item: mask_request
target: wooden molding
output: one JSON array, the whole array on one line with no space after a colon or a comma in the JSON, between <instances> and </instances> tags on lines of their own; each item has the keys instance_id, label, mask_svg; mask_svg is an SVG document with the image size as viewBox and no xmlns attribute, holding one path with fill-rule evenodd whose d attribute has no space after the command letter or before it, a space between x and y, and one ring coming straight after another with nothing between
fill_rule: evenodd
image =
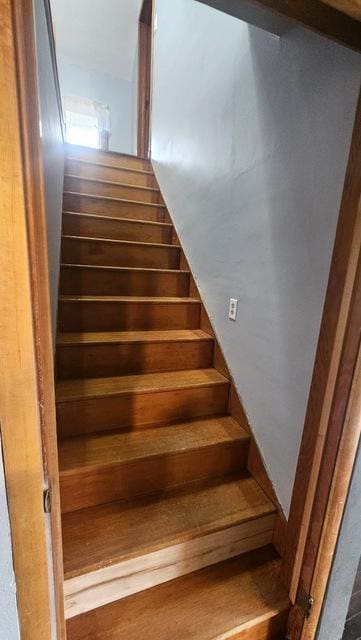
<instances>
[{"instance_id":1,"label":"wooden molding","mask_svg":"<svg viewBox=\"0 0 361 640\"><path fill-rule=\"evenodd\" d=\"M350 16L356 20L361 20L361 5L359 0L322 0L324 4L326 4L341 12Z\"/></svg>"},{"instance_id":2,"label":"wooden molding","mask_svg":"<svg viewBox=\"0 0 361 640\"><path fill-rule=\"evenodd\" d=\"M1 358L3 374L0 379L0 388L2 412L1 427L4 450L4 461L11 529L21 637L31 640L51 640L55 630L51 601L55 595L57 636L59 640L65 638L65 629L62 584L62 557L53 378L53 368L45 218L39 125L33 7L31 0L20 0L14 3L9 0L0 0L2 35L0 47L0 103L2 127L0 137L2 182L0 251L1 269L1 296L3 308L1 323ZM43 490L48 484L52 489L51 540L53 558L47 539L47 527L43 504Z\"/></svg>"},{"instance_id":3,"label":"wooden molding","mask_svg":"<svg viewBox=\"0 0 361 640\"><path fill-rule=\"evenodd\" d=\"M347 427L346 416L347 404L353 382L360 337L361 315L361 281L360 277L361 263L361 210L360 205L361 183L361 100L359 100L350 152L338 225L312 381L292 500L288 531L288 541L284 566L284 575L290 590L291 600L295 602L299 585L309 593L317 572L317 556L329 504L330 489L337 469L337 458L344 431ZM300 617L296 612L292 617L297 619L291 637L295 639L301 638L303 624L298 622Z\"/></svg>"},{"instance_id":4,"label":"wooden molding","mask_svg":"<svg viewBox=\"0 0 361 640\"><path fill-rule=\"evenodd\" d=\"M150 149L150 127L151 73L152 30L152 0L143 0L142 6L139 19L138 39L138 115L137 154L141 157L148 158Z\"/></svg>"}]
</instances>

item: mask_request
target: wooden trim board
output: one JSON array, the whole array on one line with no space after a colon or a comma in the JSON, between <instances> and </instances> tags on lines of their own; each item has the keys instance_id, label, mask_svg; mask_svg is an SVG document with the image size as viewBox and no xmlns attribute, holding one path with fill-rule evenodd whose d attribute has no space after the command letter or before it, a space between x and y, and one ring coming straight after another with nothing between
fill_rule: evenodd
<instances>
[{"instance_id":1,"label":"wooden trim board","mask_svg":"<svg viewBox=\"0 0 361 640\"><path fill-rule=\"evenodd\" d=\"M2 185L0 246L2 315L0 322L2 375L0 379L1 427L16 584L18 611L21 637L27 640L50 640L57 633L58 640L65 639L65 626L63 605L62 556L53 377L45 218L38 107L33 5L31 0L0 0L0 19L2 27L0 46L0 99L1 121L0 146ZM53 510L50 516L44 515L43 490L51 485ZM48 539L48 524L51 529L51 546ZM53 611L53 598L55 602L56 622Z\"/></svg>"},{"instance_id":2,"label":"wooden trim board","mask_svg":"<svg viewBox=\"0 0 361 640\"><path fill-rule=\"evenodd\" d=\"M66 618L70 618L98 607L179 577L210 565L264 546L272 541L274 514L272 514L224 530L211 533L200 538L199 537L159 550L72 578L65 581L65 604Z\"/></svg>"}]
</instances>

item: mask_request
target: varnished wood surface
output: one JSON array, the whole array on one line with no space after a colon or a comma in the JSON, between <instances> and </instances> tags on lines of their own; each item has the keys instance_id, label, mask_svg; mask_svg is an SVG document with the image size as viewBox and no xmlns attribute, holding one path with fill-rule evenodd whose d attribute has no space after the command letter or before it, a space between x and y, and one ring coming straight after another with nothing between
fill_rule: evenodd
<instances>
[{"instance_id":1,"label":"varnished wood surface","mask_svg":"<svg viewBox=\"0 0 361 640\"><path fill-rule=\"evenodd\" d=\"M124 183L120 183L116 181L102 180L96 180L82 176L67 174L64 181L64 189L71 192L84 193L107 196L111 197L144 202L157 203L162 203L161 195L159 189L152 187L140 186Z\"/></svg>"},{"instance_id":2,"label":"varnished wood surface","mask_svg":"<svg viewBox=\"0 0 361 640\"><path fill-rule=\"evenodd\" d=\"M169 270L165 269L152 269L132 267L121 267L93 265L62 264L60 276L60 293L66 295L76 295L80 292L84 295L93 296L102 295L159 297L163 295L174 297L189 297L189 272L176 269Z\"/></svg>"},{"instance_id":3,"label":"varnished wood surface","mask_svg":"<svg viewBox=\"0 0 361 640\"><path fill-rule=\"evenodd\" d=\"M173 329L193 329L199 327L199 302L193 299L185 298L112 296L59 296L59 331L101 331Z\"/></svg>"},{"instance_id":4,"label":"varnished wood surface","mask_svg":"<svg viewBox=\"0 0 361 640\"><path fill-rule=\"evenodd\" d=\"M67 158L74 158L85 161L96 162L119 168L135 169L141 171L152 172L150 161L133 155L121 153L114 151L104 151L87 147L70 144L66 144L66 150Z\"/></svg>"},{"instance_id":5,"label":"varnished wood surface","mask_svg":"<svg viewBox=\"0 0 361 640\"><path fill-rule=\"evenodd\" d=\"M127 240L115 240L99 238L89 238L77 236L63 236L61 254L63 262L70 264L76 264L95 265L100 264L106 266L121 266L147 268L157 268L164 269L179 268L179 248L172 245L138 242Z\"/></svg>"},{"instance_id":6,"label":"varnished wood surface","mask_svg":"<svg viewBox=\"0 0 361 640\"><path fill-rule=\"evenodd\" d=\"M67 158L65 167L67 173L87 178L112 181L122 183L143 187L158 188L156 180L153 174L148 172L134 170L125 168L121 169L105 164Z\"/></svg>"},{"instance_id":7,"label":"varnished wood surface","mask_svg":"<svg viewBox=\"0 0 361 640\"><path fill-rule=\"evenodd\" d=\"M149 640L213 640L279 640L282 636L288 605L287 597L279 578L280 562L270 547L217 565L130 597L87 614L69 620L67 624L68 640L98 640L105 637L109 640L138 640L145 637ZM149 611L153 620L149 624Z\"/></svg>"},{"instance_id":8,"label":"varnished wood surface","mask_svg":"<svg viewBox=\"0 0 361 640\"><path fill-rule=\"evenodd\" d=\"M194 421L151 429L141 432L118 432L71 438L60 442L61 492L63 512L72 511L117 500L129 499L135 496L164 490L168 488L202 479L209 479L229 475L245 468L249 438L242 428L228 417Z\"/></svg>"},{"instance_id":9,"label":"varnished wood surface","mask_svg":"<svg viewBox=\"0 0 361 640\"><path fill-rule=\"evenodd\" d=\"M58 378L73 378L111 376L153 372L204 368L211 367L213 358L213 339L200 331L190 331L148 332L104 332L96 334L93 339L85 334L77 334L70 340L72 334L63 334L63 339L58 337L57 344L57 362Z\"/></svg>"},{"instance_id":10,"label":"varnished wood surface","mask_svg":"<svg viewBox=\"0 0 361 640\"><path fill-rule=\"evenodd\" d=\"M158 243L171 244L172 225L164 223L115 218L104 216L97 216L93 214L83 214L68 212L64 212L63 217L63 221L62 234L68 236L82 236L94 238L102 238L116 240L125 240L148 243Z\"/></svg>"},{"instance_id":11,"label":"varnished wood surface","mask_svg":"<svg viewBox=\"0 0 361 640\"><path fill-rule=\"evenodd\" d=\"M64 192L63 203L64 210L125 218L130 218L163 222L164 218L164 205L116 198L71 192Z\"/></svg>"},{"instance_id":12,"label":"varnished wood surface","mask_svg":"<svg viewBox=\"0 0 361 640\"><path fill-rule=\"evenodd\" d=\"M0 0L0 180L1 186L0 209L0 290L1 294L0 339L1 373L0 377L1 431L2 451L5 476L5 501L9 512L14 583L9 585L11 596L8 603L3 590L0 597L3 637L11 633L7 610L15 597L19 634L28 640L47 640L56 634L60 640L65 638L59 493L54 406L53 362L48 277L46 226L42 178L41 143L39 135L39 121L33 3L26 0L15 2ZM45 518L43 506L43 489L48 483L53 487L53 512ZM18 635L15 622L12 634ZM6 535L0 522L1 535Z\"/></svg>"},{"instance_id":13,"label":"varnished wood surface","mask_svg":"<svg viewBox=\"0 0 361 640\"><path fill-rule=\"evenodd\" d=\"M73 401L78 399L106 397L125 394L152 393L159 391L166 391L208 386L229 383L226 379L214 369L199 369L187 371L175 371L171 372L102 378L73 380L60 381L57 386L57 403Z\"/></svg>"},{"instance_id":14,"label":"varnished wood surface","mask_svg":"<svg viewBox=\"0 0 361 640\"><path fill-rule=\"evenodd\" d=\"M63 515L63 531L65 574L66 579L126 559L169 546L173 544L260 517L274 513L274 508L253 478L246 477L241 479L213 482L206 485L163 492L159 497L145 496L129 503L115 502Z\"/></svg>"}]
</instances>

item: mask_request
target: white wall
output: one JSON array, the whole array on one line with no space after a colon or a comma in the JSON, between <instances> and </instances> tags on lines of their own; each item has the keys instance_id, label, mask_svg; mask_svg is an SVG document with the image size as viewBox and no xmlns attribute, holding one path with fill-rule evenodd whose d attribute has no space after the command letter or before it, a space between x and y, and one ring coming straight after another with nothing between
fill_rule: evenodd
<instances>
[{"instance_id":1,"label":"white wall","mask_svg":"<svg viewBox=\"0 0 361 640\"><path fill-rule=\"evenodd\" d=\"M64 150L60 117L56 95L55 84L51 60L50 48L43 0L35 0L35 29L37 53L40 112L44 175L45 200L46 208L48 247L49 275L51 302L53 339L55 341L57 317L58 285L59 281L62 209L64 166Z\"/></svg>"},{"instance_id":2,"label":"white wall","mask_svg":"<svg viewBox=\"0 0 361 640\"><path fill-rule=\"evenodd\" d=\"M156 174L244 405L281 505L288 514L320 323L361 72L360 56L301 28L294 28L280 39L193 0L156 0L158 26L155 38L152 153ZM229 297L239 298L237 323L227 319Z\"/></svg>"},{"instance_id":3,"label":"white wall","mask_svg":"<svg viewBox=\"0 0 361 640\"><path fill-rule=\"evenodd\" d=\"M109 107L111 120L111 134L109 142L109 148L114 151L132 154L136 153L133 132L135 115L134 92L134 83L94 69L87 69L83 67L68 63L59 58L58 63L62 95L73 95L87 98L100 102Z\"/></svg>"},{"instance_id":4,"label":"white wall","mask_svg":"<svg viewBox=\"0 0 361 640\"><path fill-rule=\"evenodd\" d=\"M13 568L11 540L6 493L1 444L1 437L0 440L0 543L0 636L1 640L20 640L18 617L16 601L16 586Z\"/></svg>"}]
</instances>

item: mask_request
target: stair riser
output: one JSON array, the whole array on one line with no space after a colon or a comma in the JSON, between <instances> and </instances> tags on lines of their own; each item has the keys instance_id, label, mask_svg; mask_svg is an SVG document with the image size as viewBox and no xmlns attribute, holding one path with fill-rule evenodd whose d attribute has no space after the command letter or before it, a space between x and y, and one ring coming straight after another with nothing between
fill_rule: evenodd
<instances>
[{"instance_id":1,"label":"stair riser","mask_svg":"<svg viewBox=\"0 0 361 640\"><path fill-rule=\"evenodd\" d=\"M101 198L90 197L80 194L64 193L63 204L63 209L67 211L80 212L92 214L122 218L128 218L138 220L144 220L164 222L164 208L149 204L141 204L134 202L123 202L115 200L114 201Z\"/></svg>"},{"instance_id":2,"label":"stair riser","mask_svg":"<svg viewBox=\"0 0 361 640\"><path fill-rule=\"evenodd\" d=\"M150 161L133 156L101 151L102 150L82 147L76 149L71 146L67 152L67 157L94 162L102 163L116 167L124 167L144 171L152 171Z\"/></svg>"},{"instance_id":3,"label":"stair riser","mask_svg":"<svg viewBox=\"0 0 361 640\"><path fill-rule=\"evenodd\" d=\"M110 183L69 176L65 176L64 185L64 190L86 194L92 194L137 201L153 203L163 204L163 201L159 191L138 188L120 184Z\"/></svg>"},{"instance_id":4,"label":"stair riser","mask_svg":"<svg viewBox=\"0 0 361 640\"><path fill-rule=\"evenodd\" d=\"M274 516L268 515L243 524L216 532L129 560L80 576L66 580L64 584L65 596L65 617L69 618L160 584L249 551L263 547L271 542Z\"/></svg>"},{"instance_id":5,"label":"stair riser","mask_svg":"<svg viewBox=\"0 0 361 640\"><path fill-rule=\"evenodd\" d=\"M58 431L60 437L66 437L121 428L138 429L157 426L179 420L185 420L197 417L224 414L227 410L229 383L201 387L173 390L154 393L143 393L115 396L101 397L62 402L57 403Z\"/></svg>"},{"instance_id":6,"label":"stair riser","mask_svg":"<svg viewBox=\"0 0 361 640\"><path fill-rule=\"evenodd\" d=\"M115 221L93 217L85 217L63 213L63 222L62 233L66 235L123 240L142 242L159 243L171 244L172 234L172 228L167 226L154 225L132 221Z\"/></svg>"},{"instance_id":7,"label":"stair riser","mask_svg":"<svg viewBox=\"0 0 361 640\"><path fill-rule=\"evenodd\" d=\"M141 495L159 491L199 480L208 480L237 472L246 466L248 447L248 441L242 441L222 444L197 450L137 460L117 466L104 467L89 471L60 474L61 504L63 513L123 499L130 499Z\"/></svg>"},{"instance_id":8,"label":"stair riser","mask_svg":"<svg viewBox=\"0 0 361 640\"><path fill-rule=\"evenodd\" d=\"M64 237L62 241L62 262L69 264L99 265L106 266L119 266L145 268L166 269L179 269L179 250L176 248L158 245L157 246L137 244L129 245L115 242L97 241L85 238L83 239L74 239Z\"/></svg>"},{"instance_id":9,"label":"stair riser","mask_svg":"<svg viewBox=\"0 0 361 640\"><path fill-rule=\"evenodd\" d=\"M156 296L185 297L189 295L189 275L185 273L170 273L138 271L114 271L110 270L62 267L60 281L60 292L65 295L114 295L125 296L129 295L140 296Z\"/></svg>"},{"instance_id":10,"label":"stair riser","mask_svg":"<svg viewBox=\"0 0 361 640\"><path fill-rule=\"evenodd\" d=\"M207 368L211 366L213 354L213 340L208 340L200 341L188 341L153 343L146 342L142 343L130 343L117 344L113 343L98 345L57 346L57 370L59 379L73 379L138 374L165 371Z\"/></svg>"},{"instance_id":11,"label":"stair riser","mask_svg":"<svg viewBox=\"0 0 361 640\"><path fill-rule=\"evenodd\" d=\"M136 186L144 187L157 188L157 183L155 177L151 175L139 173L129 170L125 170L98 165L85 163L74 160L67 160L65 167L66 173L93 179L96 180L105 180L119 182Z\"/></svg>"},{"instance_id":12,"label":"stair riser","mask_svg":"<svg viewBox=\"0 0 361 640\"><path fill-rule=\"evenodd\" d=\"M200 304L186 302L174 304L170 303L155 303L121 302L67 302L61 301L59 307L59 328L60 332L71 331L107 331L173 329L194 329L199 327Z\"/></svg>"}]
</instances>

